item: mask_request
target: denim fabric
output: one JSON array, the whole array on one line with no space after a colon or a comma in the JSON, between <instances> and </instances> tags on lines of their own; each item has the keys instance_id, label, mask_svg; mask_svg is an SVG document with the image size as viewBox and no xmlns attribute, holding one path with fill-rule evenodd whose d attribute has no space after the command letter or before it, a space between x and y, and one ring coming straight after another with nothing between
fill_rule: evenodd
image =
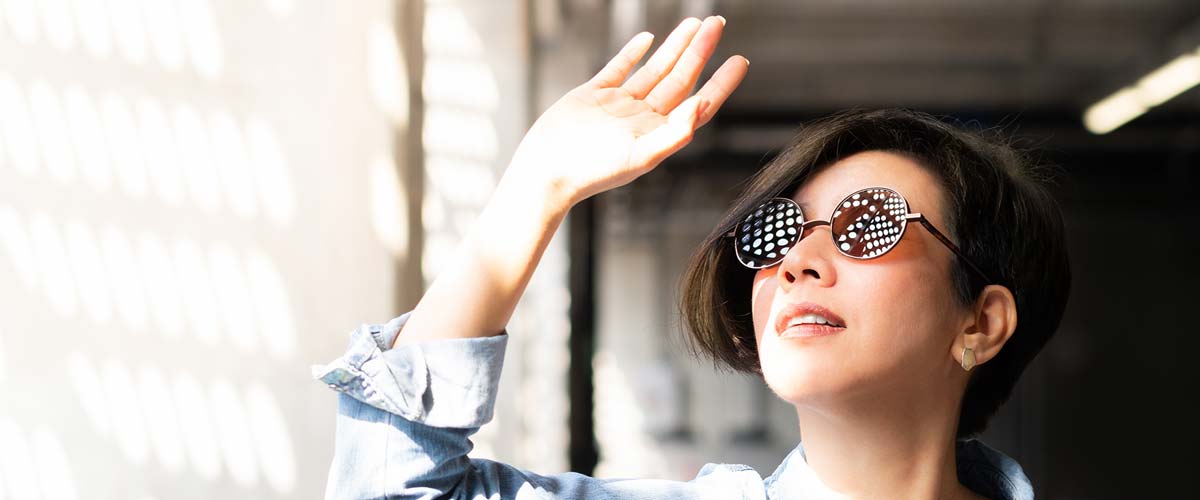
<instances>
[{"instance_id":1,"label":"denim fabric","mask_svg":"<svg viewBox=\"0 0 1200 500\"><path fill-rule=\"evenodd\" d=\"M750 466L729 464L706 464L691 482L649 479L599 479L574 473L543 475L498 462L467 457L473 446L469 437L492 418L508 335L504 332L492 337L433 341L389 349L407 318L408 313L382 325L364 325L352 333L348 352L327 365L313 367L313 376L339 392L335 448L325 495L326 499L587 499L610 500L637 499L787 499L820 497L822 486L806 462L802 444L798 445L766 480ZM1016 461L974 439L957 442L958 475L960 482L980 494L997 500L1032 500L1033 488Z\"/></svg>"}]
</instances>

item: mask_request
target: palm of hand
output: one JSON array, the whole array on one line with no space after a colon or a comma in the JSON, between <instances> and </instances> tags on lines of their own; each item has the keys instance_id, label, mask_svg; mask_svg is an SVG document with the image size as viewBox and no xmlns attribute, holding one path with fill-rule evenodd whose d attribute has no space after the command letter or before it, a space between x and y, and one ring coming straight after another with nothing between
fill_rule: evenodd
<instances>
[{"instance_id":1,"label":"palm of hand","mask_svg":"<svg viewBox=\"0 0 1200 500\"><path fill-rule=\"evenodd\" d=\"M571 203L625 184L653 169L665 158L690 142L693 132L711 117L745 75L747 63L740 57L731 57L696 95L686 98L719 37L725 21L710 17L702 23L694 19L685 20L644 66L625 83L621 83L648 49L651 39L643 34L633 38L610 63L592 79L569 92L550 107L531 128L517 149L513 164L533 171L534 176L562 189Z\"/></svg>"},{"instance_id":2,"label":"palm of hand","mask_svg":"<svg viewBox=\"0 0 1200 500\"><path fill-rule=\"evenodd\" d=\"M652 168L647 159L636 157L638 141L654 130L666 124L667 117L657 112L647 103L636 98L623 89L594 89L584 85L573 90L550 107L531 128L518 154L526 153L525 143L532 140L538 147L530 152L541 157L523 157L545 166L569 157L570 162L555 166L576 190L582 191L579 199L626 184Z\"/></svg>"}]
</instances>

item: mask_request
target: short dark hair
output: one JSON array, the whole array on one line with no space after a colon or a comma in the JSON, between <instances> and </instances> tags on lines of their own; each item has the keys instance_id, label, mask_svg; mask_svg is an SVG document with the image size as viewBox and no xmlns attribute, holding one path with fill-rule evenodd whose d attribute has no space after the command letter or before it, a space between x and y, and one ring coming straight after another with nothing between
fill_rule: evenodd
<instances>
[{"instance_id":1,"label":"short dark hair","mask_svg":"<svg viewBox=\"0 0 1200 500\"><path fill-rule=\"evenodd\" d=\"M718 224L693 255L681 279L680 307L693 355L710 357L718 367L761 375L749 298L754 272L738 263L726 235L755 207L773 196L789 196L819 169L858 152L877 150L905 155L925 167L940 180L946 204L944 216L951 239L998 284L1006 287L1014 294L1019 320L1015 331L997 356L975 369L964 394L956 437L976 435L986 428L988 420L1009 397L1021 373L1056 331L1067 300L1071 279L1062 212L1048 189L1050 168L1036 163L993 130L969 130L923 113L900 109L845 111L803 126L789 145L753 177ZM988 283L958 259L951 273L952 285L961 304L969 306Z\"/></svg>"}]
</instances>

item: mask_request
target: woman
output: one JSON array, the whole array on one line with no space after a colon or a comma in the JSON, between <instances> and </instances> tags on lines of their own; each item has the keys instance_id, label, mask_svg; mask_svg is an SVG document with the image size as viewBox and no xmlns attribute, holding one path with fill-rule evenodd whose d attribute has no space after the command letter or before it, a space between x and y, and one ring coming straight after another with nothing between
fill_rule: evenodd
<instances>
[{"instance_id":1,"label":"woman","mask_svg":"<svg viewBox=\"0 0 1200 500\"><path fill-rule=\"evenodd\" d=\"M746 466L709 464L690 483L647 479L603 480L576 474L541 475L489 460L469 459L470 435L491 418L506 340L505 326L548 241L571 206L592 195L631 182L687 143L695 129L708 121L745 76L749 62L732 56L693 97L687 96L721 34L725 19L684 20L640 70L630 73L652 43L649 34L636 35L599 74L555 103L532 127L450 269L439 275L411 314L354 332L348 353L314 374L340 392L336 447L327 498L940 498L1032 498L1032 487L1016 462L972 437L1008 396L1020 373L1057 327L1069 285L1062 221L1056 205L1010 149L916 113L895 111L845 113L804 128L793 143L757 175L697 253L685 275L682 309L697 351L732 369L759 374L779 397L795 406L804 440L768 478Z\"/></svg>"}]
</instances>

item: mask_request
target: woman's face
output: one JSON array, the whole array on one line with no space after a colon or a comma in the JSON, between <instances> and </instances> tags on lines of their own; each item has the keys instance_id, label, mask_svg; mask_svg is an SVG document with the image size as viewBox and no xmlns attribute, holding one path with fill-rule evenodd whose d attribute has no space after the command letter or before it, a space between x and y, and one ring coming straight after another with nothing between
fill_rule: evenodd
<instances>
[{"instance_id":1,"label":"woman's face","mask_svg":"<svg viewBox=\"0 0 1200 500\"><path fill-rule=\"evenodd\" d=\"M970 312L956 301L950 278L953 254L917 223L909 224L900 241L888 253L870 260L857 260L840 254L833 244L828 225L810 229L779 264L757 271L752 285L753 318L764 379L776 394L795 405L848 398L868 398L891 394L912 394L912 390L933 390L956 365L951 345ZM904 156L878 151L868 151L849 156L819 171L792 196L802 207L806 220L827 220L837 204L849 193L868 187L889 187L907 199L910 212L922 213L938 228L947 232L941 186L933 174ZM815 311L840 326L803 326L779 329L775 323L789 311Z\"/></svg>"}]
</instances>

